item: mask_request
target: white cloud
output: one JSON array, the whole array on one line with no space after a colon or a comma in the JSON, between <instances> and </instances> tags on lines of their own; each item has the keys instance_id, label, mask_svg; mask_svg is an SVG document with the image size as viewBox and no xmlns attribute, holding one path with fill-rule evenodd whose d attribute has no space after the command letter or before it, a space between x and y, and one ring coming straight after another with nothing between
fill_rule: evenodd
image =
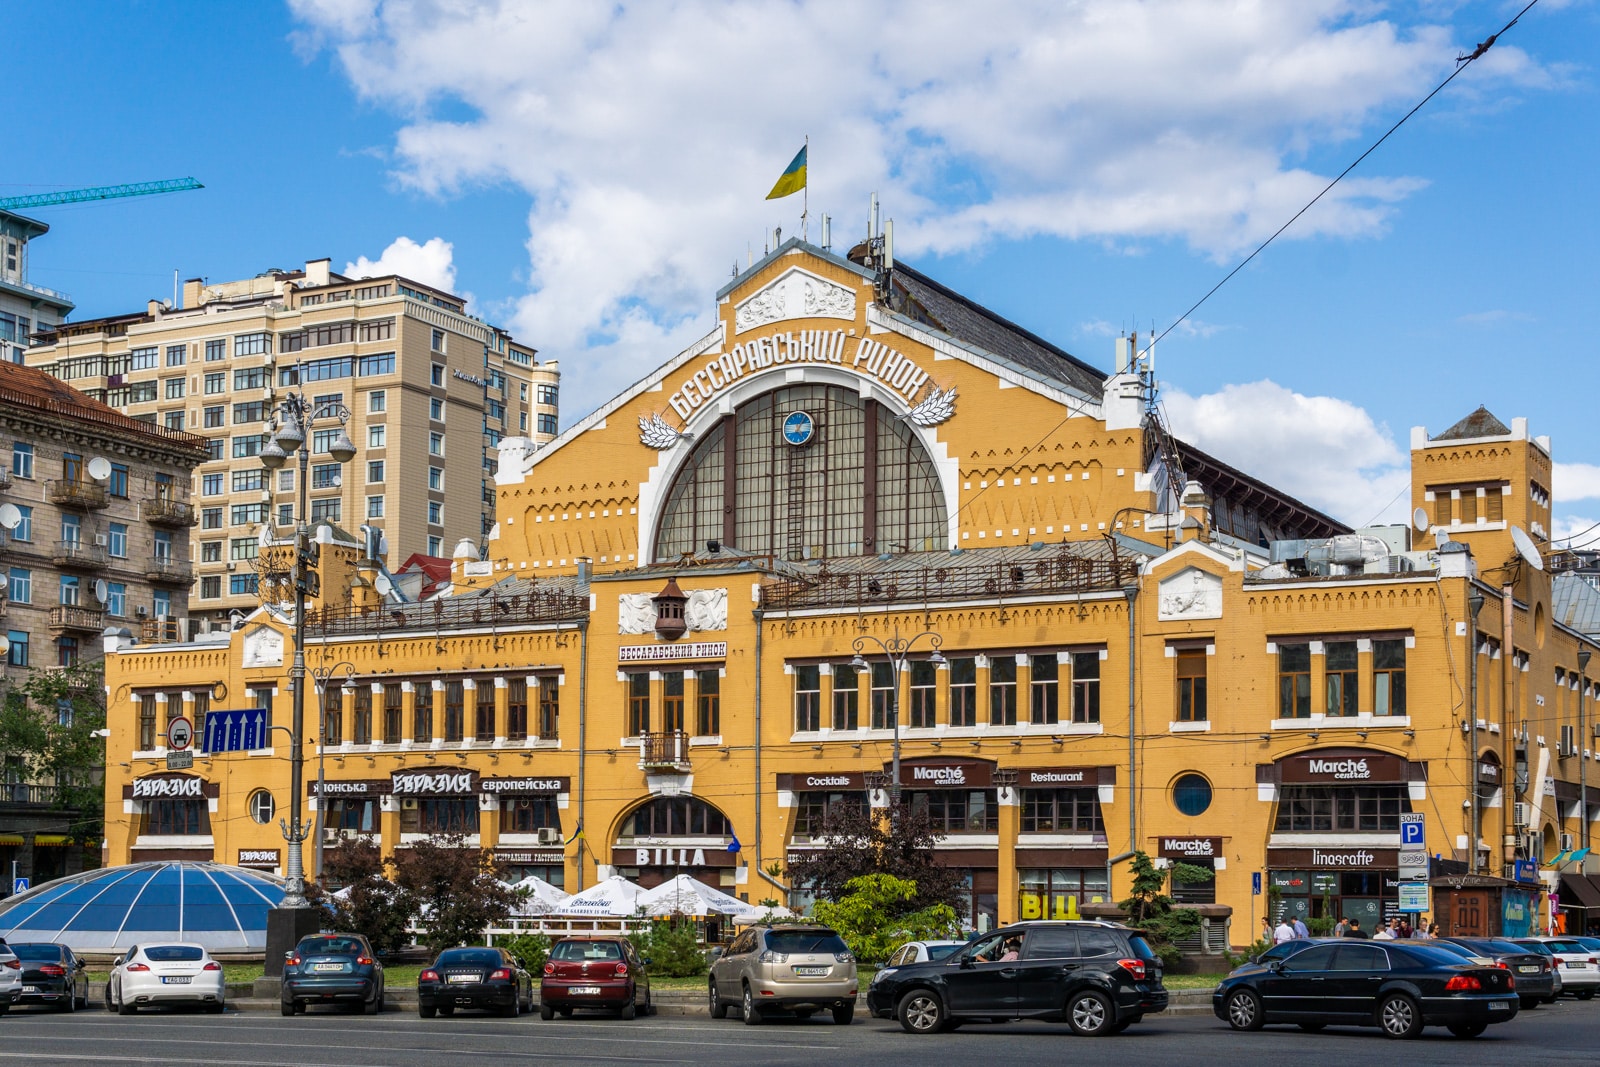
<instances>
[{"instance_id":1,"label":"white cloud","mask_svg":"<svg viewBox=\"0 0 1600 1067\"><path fill-rule=\"evenodd\" d=\"M1594 547L1593 541L1597 536L1597 528L1600 528L1600 519L1583 516L1569 515L1567 516L1553 516L1552 521L1553 530L1551 540L1553 545L1560 546L1565 542L1576 538L1580 547Z\"/></svg>"},{"instance_id":2,"label":"white cloud","mask_svg":"<svg viewBox=\"0 0 1600 1067\"><path fill-rule=\"evenodd\" d=\"M1600 499L1600 465L1584 463L1566 463L1558 462L1553 464L1552 481L1552 494L1556 504L1563 505L1576 500Z\"/></svg>"},{"instance_id":3,"label":"white cloud","mask_svg":"<svg viewBox=\"0 0 1600 1067\"><path fill-rule=\"evenodd\" d=\"M420 245L408 237L402 235L387 246L376 260L370 260L364 256L346 264L344 273L351 278L377 277L389 274L399 274L415 281L455 293L455 269L453 263L453 245L436 236Z\"/></svg>"},{"instance_id":4,"label":"white cloud","mask_svg":"<svg viewBox=\"0 0 1600 1067\"><path fill-rule=\"evenodd\" d=\"M808 132L812 211L835 213L840 246L863 234L867 192L880 190L905 254L957 252L995 241L1045 236L1120 246L1173 238L1219 260L1256 245L1328 183L1330 175L1307 159L1350 156L1375 126L1421 97L1471 42L1433 21L1401 26L1367 0L1150 0L1024 0L975 8L959 0L757 0L624 5L490 0L290 0L302 55L331 48L359 95L403 117L393 150L400 182L430 195L453 195L476 184L510 184L528 193L528 287L507 324L549 356L602 354L621 363L565 394L578 406L598 403L617 380L640 374L709 322L709 292L775 224L796 232L799 198L769 203L761 199ZM1385 175L1377 158L1301 218L1285 237L1380 235L1397 204L1423 184L1415 177ZM1509 43L1498 44L1472 82L1476 94L1507 84L1538 88L1551 75Z\"/></svg>"},{"instance_id":5,"label":"white cloud","mask_svg":"<svg viewBox=\"0 0 1600 1067\"><path fill-rule=\"evenodd\" d=\"M1386 426L1378 425L1362 407L1332 396L1305 396L1268 380L1226 386L1216 392L1194 397L1169 387L1161 394L1174 434L1203 450L1352 525L1404 521L1409 508L1409 457L1396 444Z\"/></svg>"}]
</instances>

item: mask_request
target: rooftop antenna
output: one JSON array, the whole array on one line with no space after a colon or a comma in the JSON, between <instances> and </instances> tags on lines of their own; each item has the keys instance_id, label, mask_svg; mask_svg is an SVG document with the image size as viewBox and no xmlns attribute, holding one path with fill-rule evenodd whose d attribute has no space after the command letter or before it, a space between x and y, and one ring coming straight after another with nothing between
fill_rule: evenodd
<instances>
[{"instance_id":1,"label":"rooftop antenna","mask_svg":"<svg viewBox=\"0 0 1600 1067\"><path fill-rule=\"evenodd\" d=\"M886 224L884 239L884 269L891 272L894 266L893 245L893 220L889 219Z\"/></svg>"},{"instance_id":2,"label":"rooftop antenna","mask_svg":"<svg viewBox=\"0 0 1600 1067\"><path fill-rule=\"evenodd\" d=\"M868 236L869 242L879 234L879 205L878 194L875 192L871 194L869 221L869 231Z\"/></svg>"},{"instance_id":3,"label":"rooftop antenna","mask_svg":"<svg viewBox=\"0 0 1600 1067\"><path fill-rule=\"evenodd\" d=\"M821 245L825 249L831 249L831 217L825 213L821 217L821 229L820 233Z\"/></svg>"}]
</instances>

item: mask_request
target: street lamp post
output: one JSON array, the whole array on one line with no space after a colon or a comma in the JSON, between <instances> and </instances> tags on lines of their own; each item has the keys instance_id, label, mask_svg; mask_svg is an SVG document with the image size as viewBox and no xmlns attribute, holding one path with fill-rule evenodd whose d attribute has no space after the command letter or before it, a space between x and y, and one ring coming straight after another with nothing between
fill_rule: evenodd
<instances>
[{"instance_id":1,"label":"street lamp post","mask_svg":"<svg viewBox=\"0 0 1600 1067\"><path fill-rule=\"evenodd\" d=\"M342 428L329 447L330 456L341 465L353 459L357 450L342 427L350 418L350 411L338 402L316 405L308 402L302 394L290 393L281 405L274 420L274 433L258 455L263 465L270 473L284 466L292 453L298 455L297 509L293 533L294 557L291 573L294 589L294 652L291 670L292 710L290 769L290 814L288 822L279 821L288 847L287 886L281 908L302 908L307 906L301 845L308 834L303 822L303 753L305 658L305 606L311 560L311 527L308 521L308 479L310 452L308 446L312 426L318 421L336 419ZM272 528L269 514L264 535Z\"/></svg>"},{"instance_id":2,"label":"street lamp post","mask_svg":"<svg viewBox=\"0 0 1600 1067\"><path fill-rule=\"evenodd\" d=\"M901 638L897 626L892 636L886 641L870 635L864 635L855 639L852 646L855 654L851 664L858 670L868 668L869 664L862 654L864 649L875 646L885 655L891 670L892 687L889 704L889 717L892 729L892 766L890 788L891 819L898 819L901 790L900 762L901 758L900 727L898 716L899 681L915 645L923 638L927 638L931 652L929 661L935 664L943 664L945 660L941 653L942 636L935 631L925 630L909 638Z\"/></svg>"},{"instance_id":3,"label":"street lamp post","mask_svg":"<svg viewBox=\"0 0 1600 1067\"><path fill-rule=\"evenodd\" d=\"M313 829L314 849L313 879L320 882L323 872L325 796L325 752L328 740L327 725L326 690L334 673L343 670L344 675L340 693L354 689L356 668L346 660L331 666L316 667L311 669L316 691L319 695L319 741L318 745L317 806Z\"/></svg>"}]
</instances>

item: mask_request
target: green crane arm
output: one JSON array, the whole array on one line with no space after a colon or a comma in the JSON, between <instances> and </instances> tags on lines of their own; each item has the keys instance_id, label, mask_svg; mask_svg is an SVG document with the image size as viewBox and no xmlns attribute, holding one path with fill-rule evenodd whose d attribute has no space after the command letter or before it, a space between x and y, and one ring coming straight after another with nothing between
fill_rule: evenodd
<instances>
[{"instance_id":1,"label":"green crane arm","mask_svg":"<svg viewBox=\"0 0 1600 1067\"><path fill-rule=\"evenodd\" d=\"M14 211L56 205L202 189L203 185L190 176L185 178L117 185L4 198L0 198L0 210Z\"/></svg>"}]
</instances>

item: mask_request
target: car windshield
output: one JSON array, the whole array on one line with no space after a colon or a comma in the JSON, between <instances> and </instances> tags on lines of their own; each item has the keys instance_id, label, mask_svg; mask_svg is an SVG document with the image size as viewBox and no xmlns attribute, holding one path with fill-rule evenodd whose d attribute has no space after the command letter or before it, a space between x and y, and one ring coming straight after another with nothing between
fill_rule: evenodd
<instances>
[{"instance_id":1,"label":"car windshield","mask_svg":"<svg viewBox=\"0 0 1600 1067\"><path fill-rule=\"evenodd\" d=\"M1591 951L1576 940L1560 940L1547 942L1549 949L1556 953L1586 953Z\"/></svg>"},{"instance_id":2,"label":"car windshield","mask_svg":"<svg viewBox=\"0 0 1600 1067\"><path fill-rule=\"evenodd\" d=\"M1549 946L1541 942L1533 941L1525 941L1520 940L1513 942L1524 950L1534 952L1549 957L1554 955Z\"/></svg>"},{"instance_id":3,"label":"car windshield","mask_svg":"<svg viewBox=\"0 0 1600 1067\"><path fill-rule=\"evenodd\" d=\"M197 946L172 945L146 947L143 951L146 958L153 962L191 962L198 961L204 958L204 949Z\"/></svg>"},{"instance_id":4,"label":"car windshield","mask_svg":"<svg viewBox=\"0 0 1600 1067\"><path fill-rule=\"evenodd\" d=\"M929 961L935 961L943 959L949 956L962 946L960 942L951 944L932 944L925 946Z\"/></svg>"},{"instance_id":5,"label":"car windshield","mask_svg":"<svg viewBox=\"0 0 1600 1067\"><path fill-rule=\"evenodd\" d=\"M1422 963L1432 966L1462 966L1464 954L1460 950L1462 946L1455 946L1457 951L1453 951L1441 944L1404 940L1384 946L1390 949L1401 948L1417 957Z\"/></svg>"},{"instance_id":6,"label":"car windshield","mask_svg":"<svg viewBox=\"0 0 1600 1067\"><path fill-rule=\"evenodd\" d=\"M773 951L789 954L820 953L845 953L849 949L838 935L829 931L780 931L774 930L767 935L767 948Z\"/></svg>"},{"instance_id":7,"label":"car windshield","mask_svg":"<svg viewBox=\"0 0 1600 1067\"><path fill-rule=\"evenodd\" d=\"M437 964L441 966L471 964L497 965L502 962L499 951L486 948L465 948L446 951L439 956Z\"/></svg>"},{"instance_id":8,"label":"car windshield","mask_svg":"<svg viewBox=\"0 0 1600 1067\"><path fill-rule=\"evenodd\" d=\"M1487 953L1495 955L1513 955L1518 954L1527 955L1527 949L1508 940L1494 939L1470 942L1470 944L1483 950Z\"/></svg>"},{"instance_id":9,"label":"car windshield","mask_svg":"<svg viewBox=\"0 0 1600 1067\"><path fill-rule=\"evenodd\" d=\"M619 945L615 942L603 941L590 942L566 941L555 945L550 954L552 959L570 961L615 960L620 959L622 955Z\"/></svg>"},{"instance_id":10,"label":"car windshield","mask_svg":"<svg viewBox=\"0 0 1600 1067\"><path fill-rule=\"evenodd\" d=\"M46 943L44 944L15 944L8 947L20 960L35 961L61 961L63 951L62 946Z\"/></svg>"},{"instance_id":11,"label":"car windshield","mask_svg":"<svg viewBox=\"0 0 1600 1067\"><path fill-rule=\"evenodd\" d=\"M1152 961L1159 958L1143 936L1131 935L1128 939L1129 945L1135 957L1143 960Z\"/></svg>"},{"instance_id":12,"label":"car windshield","mask_svg":"<svg viewBox=\"0 0 1600 1067\"><path fill-rule=\"evenodd\" d=\"M302 955L349 955L356 956L364 954L364 947L360 941L346 937L320 937L303 939L296 950Z\"/></svg>"},{"instance_id":13,"label":"car windshield","mask_svg":"<svg viewBox=\"0 0 1600 1067\"><path fill-rule=\"evenodd\" d=\"M1437 940L1430 943L1430 947L1437 948L1464 957L1479 956L1478 950L1467 945L1450 941Z\"/></svg>"}]
</instances>

